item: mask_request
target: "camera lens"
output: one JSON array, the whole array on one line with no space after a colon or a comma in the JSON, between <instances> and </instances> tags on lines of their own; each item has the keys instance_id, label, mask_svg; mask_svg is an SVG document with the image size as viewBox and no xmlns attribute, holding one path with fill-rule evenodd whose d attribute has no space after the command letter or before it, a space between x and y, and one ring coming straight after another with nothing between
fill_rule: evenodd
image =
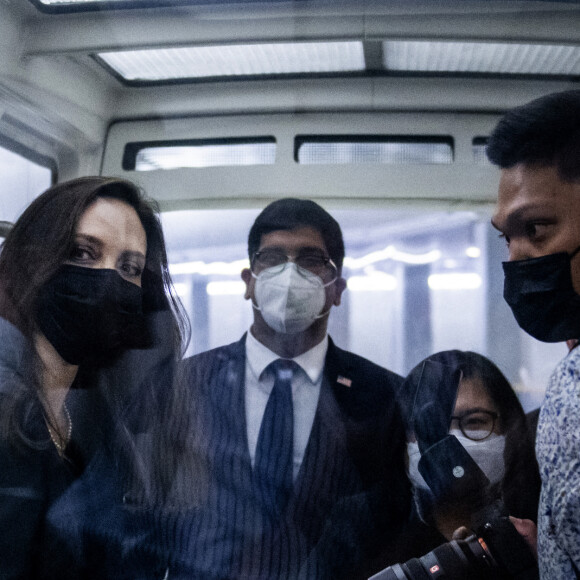
<instances>
[{"instance_id":1,"label":"camera lens","mask_svg":"<svg viewBox=\"0 0 580 580\"><path fill-rule=\"evenodd\" d=\"M473 580L488 580L496 577L497 565L488 550L484 541L474 535L465 540L453 541L442 545L419 558L412 559L402 564L392 566L373 576L371 580L426 580L439 579L462 580L468 579Z\"/></svg>"}]
</instances>

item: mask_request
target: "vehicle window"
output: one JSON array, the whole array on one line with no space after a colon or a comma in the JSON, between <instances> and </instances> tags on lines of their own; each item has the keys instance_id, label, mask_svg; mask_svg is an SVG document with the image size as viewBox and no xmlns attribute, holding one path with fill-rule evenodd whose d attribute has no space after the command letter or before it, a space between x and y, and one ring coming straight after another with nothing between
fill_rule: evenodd
<instances>
[{"instance_id":1,"label":"vehicle window","mask_svg":"<svg viewBox=\"0 0 580 580\"><path fill-rule=\"evenodd\" d=\"M346 252L343 274L349 284L340 304L329 317L329 332L337 344L405 376L420 361L434 352L450 349L473 350L493 359L515 386L526 410L540 405L550 371L565 353L565 346L540 344L542 356L533 356L539 345L519 329L502 297L503 283L501 260L507 258L505 246L490 225L488 212L455 211L363 210L331 210L343 230ZM244 284L240 277L241 268L248 267L247 234L259 210L200 210L167 212L162 215L174 282L193 324L189 355L238 340L252 324L252 308L244 298Z\"/></svg>"},{"instance_id":2,"label":"vehicle window","mask_svg":"<svg viewBox=\"0 0 580 580\"><path fill-rule=\"evenodd\" d=\"M0 221L14 222L31 201L51 185L53 178L53 174L51 169L33 161L8 149L0 146L0 170L3 180L3 185L0 191Z\"/></svg>"}]
</instances>

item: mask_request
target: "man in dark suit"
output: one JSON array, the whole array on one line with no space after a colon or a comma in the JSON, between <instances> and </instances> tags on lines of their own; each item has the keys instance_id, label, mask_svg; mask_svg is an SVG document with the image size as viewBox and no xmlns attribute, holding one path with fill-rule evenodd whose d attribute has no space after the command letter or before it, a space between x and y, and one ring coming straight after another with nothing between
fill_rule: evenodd
<instances>
[{"instance_id":1,"label":"man in dark suit","mask_svg":"<svg viewBox=\"0 0 580 580\"><path fill-rule=\"evenodd\" d=\"M272 203L260 213L250 231L248 245L251 268L241 272L254 312L254 324L239 342L197 355L185 361L185 374L190 384L198 419L202 452L208 464L210 476L208 499L193 526L188 572L195 578L293 579L352 578L364 563L393 540L406 522L410 508L410 492L404 464L405 435L394 397L402 378L360 357L336 347L327 333L328 316L333 306L339 306L346 282L341 276L344 248L340 226L324 209L310 200L284 199Z\"/></svg>"}]
</instances>

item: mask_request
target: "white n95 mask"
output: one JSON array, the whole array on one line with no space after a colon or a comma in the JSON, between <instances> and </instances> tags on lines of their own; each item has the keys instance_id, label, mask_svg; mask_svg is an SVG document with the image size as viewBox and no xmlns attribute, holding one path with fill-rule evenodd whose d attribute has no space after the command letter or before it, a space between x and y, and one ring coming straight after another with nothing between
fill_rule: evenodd
<instances>
[{"instance_id":1,"label":"white n95 mask","mask_svg":"<svg viewBox=\"0 0 580 580\"><path fill-rule=\"evenodd\" d=\"M484 440L476 441L466 438L459 429L448 432L455 436L489 480L491 485L501 482L505 474L505 463L504 459L505 441L505 435L492 434ZM407 446L407 450L409 462L408 467L408 472L409 478L415 488L424 489L430 489L418 469L418 464L421 457L417 442L408 442Z\"/></svg>"},{"instance_id":2,"label":"white n95 mask","mask_svg":"<svg viewBox=\"0 0 580 580\"><path fill-rule=\"evenodd\" d=\"M421 455L417 442L407 442L408 466L407 471L410 480L414 488L429 489L429 487L420 473L418 469L418 465Z\"/></svg>"},{"instance_id":3,"label":"white n95 mask","mask_svg":"<svg viewBox=\"0 0 580 580\"><path fill-rule=\"evenodd\" d=\"M290 334L301 332L305 330L318 318L325 316L329 313L320 314L326 302L325 287L333 283L324 284L322 279L307 270L297 267L295 263L289 261L281 271L279 267L269 268L263 271L259 275L251 274L256 279L255 288L255 296L256 304L252 306L260 311L266 323L274 330L279 333Z\"/></svg>"},{"instance_id":4,"label":"white n95 mask","mask_svg":"<svg viewBox=\"0 0 580 580\"><path fill-rule=\"evenodd\" d=\"M501 482L505 474L505 463L504 459L505 441L505 436L493 433L483 440L477 441L466 438L459 429L452 429L450 434L455 436L484 473L487 477L492 485Z\"/></svg>"}]
</instances>

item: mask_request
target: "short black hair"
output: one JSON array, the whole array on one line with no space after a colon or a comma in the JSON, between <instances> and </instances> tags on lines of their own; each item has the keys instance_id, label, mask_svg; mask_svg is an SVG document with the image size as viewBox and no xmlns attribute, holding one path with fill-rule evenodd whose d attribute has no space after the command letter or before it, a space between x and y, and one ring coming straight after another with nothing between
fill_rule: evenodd
<instances>
[{"instance_id":1,"label":"short black hair","mask_svg":"<svg viewBox=\"0 0 580 580\"><path fill-rule=\"evenodd\" d=\"M251 260L255 252L259 250L262 236L271 232L281 230L291 230L301 227L310 227L320 232L330 257L340 271L342 267L345 252L342 233L339 224L330 214L314 201L294 198L284 198L270 203L257 217L249 232L248 243L248 253Z\"/></svg>"},{"instance_id":2,"label":"short black hair","mask_svg":"<svg viewBox=\"0 0 580 580\"><path fill-rule=\"evenodd\" d=\"M492 163L504 169L509 168L521 163L532 166L555 166L561 179L568 182L580 180L580 90L570 90L544 96L507 112L499 122L490 136L487 147L487 156Z\"/></svg>"}]
</instances>

